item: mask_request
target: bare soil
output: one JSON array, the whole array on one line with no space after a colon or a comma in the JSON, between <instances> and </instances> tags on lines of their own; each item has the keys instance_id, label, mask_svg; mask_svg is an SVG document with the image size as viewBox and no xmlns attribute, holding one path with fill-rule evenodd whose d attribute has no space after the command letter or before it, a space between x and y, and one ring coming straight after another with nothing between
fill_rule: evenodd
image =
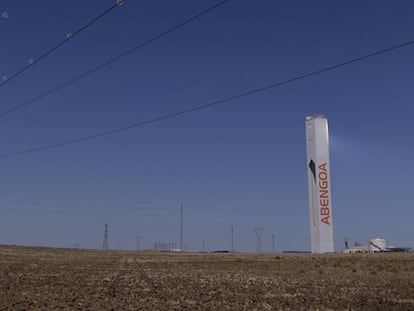
<instances>
[{"instance_id":1,"label":"bare soil","mask_svg":"<svg viewBox=\"0 0 414 311\"><path fill-rule=\"evenodd\" d=\"M309 254L294 255L220 254L166 253L143 252L74 250L0 246L0 310L351 310L414 310L414 253L346 254L313 255Z\"/></svg>"}]
</instances>

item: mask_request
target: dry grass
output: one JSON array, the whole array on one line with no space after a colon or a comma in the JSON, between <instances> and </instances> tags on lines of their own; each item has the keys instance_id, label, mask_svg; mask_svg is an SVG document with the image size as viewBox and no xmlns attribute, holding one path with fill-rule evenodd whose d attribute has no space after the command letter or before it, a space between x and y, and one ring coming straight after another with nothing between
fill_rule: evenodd
<instances>
[{"instance_id":1,"label":"dry grass","mask_svg":"<svg viewBox=\"0 0 414 311\"><path fill-rule=\"evenodd\" d=\"M315 256L310 254L292 255L214 254L192 254L113 252L13 247L2 246L0 250L0 310L56 310L236 310L314 310L319 309L354 310L414 310L414 254L362 254L348 255L336 254Z\"/></svg>"}]
</instances>

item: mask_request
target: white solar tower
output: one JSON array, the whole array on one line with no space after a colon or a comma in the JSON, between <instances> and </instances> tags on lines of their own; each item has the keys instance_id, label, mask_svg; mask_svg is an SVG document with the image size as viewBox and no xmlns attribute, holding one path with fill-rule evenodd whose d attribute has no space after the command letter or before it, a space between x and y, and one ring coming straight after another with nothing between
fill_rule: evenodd
<instances>
[{"instance_id":1,"label":"white solar tower","mask_svg":"<svg viewBox=\"0 0 414 311\"><path fill-rule=\"evenodd\" d=\"M329 144L328 124L326 118L320 115L306 116L306 130L307 152L308 176L309 198L310 226L311 236L311 249L312 253L321 253L334 252L332 213L330 181Z\"/></svg>"}]
</instances>

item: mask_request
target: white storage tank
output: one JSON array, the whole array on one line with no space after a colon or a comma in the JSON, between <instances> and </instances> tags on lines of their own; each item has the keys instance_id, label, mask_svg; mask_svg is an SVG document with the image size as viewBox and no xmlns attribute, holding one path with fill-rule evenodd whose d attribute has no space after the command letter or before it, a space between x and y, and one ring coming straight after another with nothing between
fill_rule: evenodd
<instances>
[{"instance_id":1,"label":"white storage tank","mask_svg":"<svg viewBox=\"0 0 414 311\"><path fill-rule=\"evenodd\" d=\"M381 252L388 251L388 241L384 239L378 238L377 238L369 241L369 245L368 245L370 253L371 252Z\"/></svg>"}]
</instances>

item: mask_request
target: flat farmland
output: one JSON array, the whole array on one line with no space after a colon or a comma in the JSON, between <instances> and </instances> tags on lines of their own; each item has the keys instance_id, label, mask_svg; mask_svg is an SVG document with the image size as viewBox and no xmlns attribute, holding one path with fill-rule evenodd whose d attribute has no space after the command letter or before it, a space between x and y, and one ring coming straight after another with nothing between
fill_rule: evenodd
<instances>
[{"instance_id":1,"label":"flat farmland","mask_svg":"<svg viewBox=\"0 0 414 311\"><path fill-rule=\"evenodd\" d=\"M335 254L323 255L301 254L296 255L284 254L213 254L110 251L106 252L98 251L0 246L0 310L318 310L414 310L414 253L348 254Z\"/></svg>"}]
</instances>

